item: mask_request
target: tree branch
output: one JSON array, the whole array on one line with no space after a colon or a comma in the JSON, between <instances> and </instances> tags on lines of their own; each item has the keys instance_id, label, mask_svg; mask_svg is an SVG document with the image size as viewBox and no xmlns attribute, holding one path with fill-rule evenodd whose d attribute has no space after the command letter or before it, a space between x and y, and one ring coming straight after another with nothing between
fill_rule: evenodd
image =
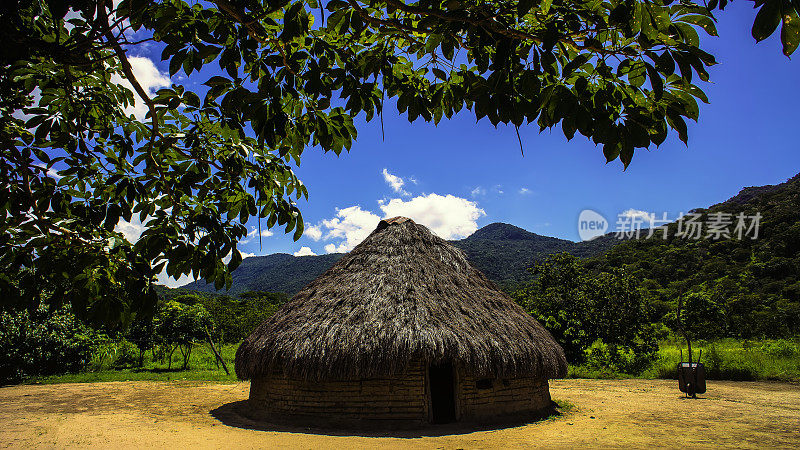
<instances>
[{"instance_id":1,"label":"tree branch","mask_svg":"<svg viewBox=\"0 0 800 450\"><path fill-rule=\"evenodd\" d=\"M105 2L101 1L98 10L98 19L102 21L103 31L104 36L119 59L124 73L139 97L147 106L150 114L152 127L150 139L151 151L154 147L158 133L158 121L156 113L155 105L152 100L136 78L131 65L124 51L114 35L108 21L109 17L105 10Z\"/></svg>"}]
</instances>

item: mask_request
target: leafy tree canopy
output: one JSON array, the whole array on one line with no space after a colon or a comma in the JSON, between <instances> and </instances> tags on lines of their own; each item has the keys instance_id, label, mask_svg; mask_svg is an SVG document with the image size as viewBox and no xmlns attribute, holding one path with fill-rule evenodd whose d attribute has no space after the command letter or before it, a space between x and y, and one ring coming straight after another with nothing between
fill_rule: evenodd
<instances>
[{"instance_id":1,"label":"leafy tree canopy","mask_svg":"<svg viewBox=\"0 0 800 450\"><path fill-rule=\"evenodd\" d=\"M622 359L624 353L632 353L635 357L627 369L642 368L654 355L658 348L655 338L655 331L650 321L649 309L638 280L621 268L613 268L607 272L595 273L585 270L578 258L566 253L552 255L530 270L534 277L530 283L513 294L516 300L546 328L563 348L570 363L582 363L590 353L590 347L597 341L601 341L609 355L610 363L620 368L624 365Z\"/></svg>"},{"instance_id":2,"label":"leafy tree canopy","mask_svg":"<svg viewBox=\"0 0 800 450\"><path fill-rule=\"evenodd\" d=\"M700 34L717 35L712 11L728 3L714 0L707 5L666 0L422 0L410 3L399 0L214 0L190 3L180 0L6 0L0 9L0 181L3 185L0 218L0 256L2 297L25 303L34 298L19 281L23 273L38 286L65 285L62 298L94 305L109 290L124 289L117 311L153 308L156 302L150 280L164 269L171 277L191 273L223 286L242 259L236 243L246 234L245 222L256 216L268 227L280 225L299 239L304 223L295 201L308 194L292 169L308 146L338 153L350 149L356 136L354 117L378 118L387 99L394 99L401 115L435 123L465 109L493 123L520 126L534 121L542 130L559 124L568 140L580 133L600 145L607 159L629 164L636 149L662 144L671 128L687 142L686 119L698 120L698 100L708 101L696 80L707 80L714 57L702 49ZM139 46L155 42L172 73L196 74L205 81L202 91L175 84L151 98L134 75L130 59ZM784 53L790 54L798 47L798 0L758 0L753 35L763 40L780 26ZM130 220L136 214L146 227L133 246L114 231L120 219ZM49 271L44 254L51 249L72 254L68 271ZM137 100L147 105L147 116L141 119L124 111ZM119 313L102 319L112 325L121 320Z\"/></svg>"}]
</instances>

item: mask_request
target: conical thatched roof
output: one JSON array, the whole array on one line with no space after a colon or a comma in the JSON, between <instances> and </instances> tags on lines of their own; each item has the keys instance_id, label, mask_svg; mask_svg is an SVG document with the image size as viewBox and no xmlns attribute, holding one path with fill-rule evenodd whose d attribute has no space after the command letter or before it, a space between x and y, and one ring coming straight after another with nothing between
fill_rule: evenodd
<instances>
[{"instance_id":1,"label":"conical thatched roof","mask_svg":"<svg viewBox=\"0 0 800 450\"><path fill-rule=\"evenodd\" d=\"M372 234L253 331L237 350L236 373L241 380L255 378L278 369L292 377L310 380L335 379L362 379L401 373L410 361L417 358L458 363L477 376L537 376L545 378L565 377L567 366L563 350L541 325L469 263L463 252L409 219L395 218L382 221Z\"/></svg>"}]
</instances>

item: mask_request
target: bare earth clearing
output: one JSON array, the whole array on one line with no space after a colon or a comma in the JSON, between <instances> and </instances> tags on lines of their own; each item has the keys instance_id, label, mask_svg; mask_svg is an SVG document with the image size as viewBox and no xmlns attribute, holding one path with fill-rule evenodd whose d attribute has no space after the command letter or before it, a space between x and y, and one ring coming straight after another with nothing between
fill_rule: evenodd
<instances>
[{"instance_id":1,"label":"bare earth clearing","mask_svg":"<svg viewBox=\"0 0 800 450\"><path fill-rule=\"evenodd\" d=\"M538 447L699 447L722 446L727 447L800 448L800 386L786 383L738 382L709 382L709 393L696 401L680 398L675 381L649 380L564 380L551 382L552 398L569 402L577 406L565 415L523 426L481 431L446 426L414 432L394 432L383 436L264 426L242 417L238 412L247 396L249 384L213 384L193 382L120 382L34 386L0 387L0 447L146 447L225 447L373 448L377 446L441 448Z\"/></svg>"}]
</instances>

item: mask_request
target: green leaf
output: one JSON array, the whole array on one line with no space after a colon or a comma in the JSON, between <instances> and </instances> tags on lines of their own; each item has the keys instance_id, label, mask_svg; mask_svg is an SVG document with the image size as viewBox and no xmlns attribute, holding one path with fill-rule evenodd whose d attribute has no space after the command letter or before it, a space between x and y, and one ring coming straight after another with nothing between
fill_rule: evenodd
<instances>
[{"instance_id":1,"label":"green leaf","mask_svg":"<svg viewBox=\"0 0 800 450\"><path fill-rule=\"evenodd\" d=\"M169 72L170 76L175 75L180 69L182 65L183 61L185 57L185 53L182 51L172 56L169 63Z\"/></svg>"},{"instance_id":2,"label":"green leaf","mask_svg":"<svg viewBox=\"0 0 800 450\"><path fill-rule=\"evenodd\" d=\"M646 80L646 67L644 62L639 60L635 61L627 60L619 66L619 71L621 75L626 75L630 84L636 87L641 87ZM624 63L630 61L629 65Z\"/></svg>"},{"instance_id":3,"label":"green leaf","mask_svg":"<svg viewBox=\"0 0 800 450\"><path fill-rule=\"evenodd\" d=\"M230 80L224 77L220 76L213 76L205 82L202 84L207 86L212 87L219 85L228 85L232 82Z\"/></svg>"},{"instance_id":4,"label":"green leaf","mask_svg":"<svg viewBox=\"0 0 800 450\"><path fill-rule=\"evenodd\" d=\"M295 224L295 230L293 236L293 240L295 241L299 240L302 236L304 231L304 224L302 220L299 217Z\"/></svg>"},{"instance_id":5,"label":"green leaf","mask_svg":"<svg viewBox=\"0 0 800 450\"><path fill-rule=\"evenodd\" d=\"M614 142L615 143L606 143L603 147L603 153L606 158L607 162L608 163L616 159L619 157L620 151L618 143Z\"/></svg>"},{"instance_id":6,"label":"green leaf","mask_svg":"<svg viewBox=\"0 0 800 450\"><path fill-rule=\"evenodd\" d=\"M541 10L543 14L548 14L552 4L552 0L542 0L540 7Z\"/></svg>"},{"instance_id":7,"label":"green leaf","mask_svg":"<svg viewBox=\"0 0 800 450\"><path fill-rule=\"evenodd\" d=\"M636 2L634 7L634 11L631 16L630 23L631 31L634 35L639 33L642 28L642 20L643 16L642 5L640 2Z\"/></svg>"},{"instance_id":8,"label":"green leaf","mask_svg":"<svg viewBox=\"0 0 800 450\"><path fill-rule=\"evenodd\" d=\"M663 96L664 86L663 81L658 72L650 63L644 63L647 71L656 100L660 100Z\"/></svg>"},{"instance_id":9,"label":"green leaf","mask_svg":"<svg viewBox=\"0 0 800 450\"><path fill-rule=\"evenodd\" d=\"M661 6L651 3L649 3L646 8L647 8L652 18L652 22L657 30L662 31L666 31L670 24L669 11L669 7Z\"/></svg>"},{"instance_id":10,"label":"green leaf","mask_svg":"<svg viewBox=\"0 0 800 450\"><path fill-rule=\"evenodd\" d=\"M656 67L658 71L666 75L670 75L674 73L675 67L675 62L669 51L665 51L661 55L657 57L656 61Z\"/></svg>"},{"instance_id":11,"label":"green leaf","mask_svg":"<svg viewBox=\"0 0 800 450\"><path fill-rule=\"evenodd\" d=\"M572 74L573 71L581 66L587 62L594 56L590 53L583 53L578 55L567 64L564 67L562 71L562 76L567 77Z\"/></svg>"},{"instance_id":12,"label":"green leaf","mask_svg":"<svg viewBox=\"0 0 800 450\"><path fill-rule=\"evenodd\" d=\"M432 71L435 76L440 79L446 81L447 77L446 73L442 70L438 68L432 68Z\"/></svg>"},{"instance_id":13,"label":"green leaf","mask_svg":"<svg viewBox=\"0 0 800 450\"><path fill-rule=\"evenodd\" d=\"M671 128L677 131L681 140L688 145L688 133L687 126L685 122L681 116L672 108L668 108L666 117L667 121Z\"/></svg>"},{"instance_id":14,"label":"green leaf","mask_svg":"<svg viewBox=\"0 0 800 450\"><path fill-rule=\"evenodd\" d=\"M767 0L758 11L751 32L752 36L759 42L765 39L774 33L781 21L781 5L783 0Z\"/></svg>"},{"instance_id":15,"label":"green leaf","mask_svg":"<svg viewBox=\"0 0 800 450\"><path fill-rule=\"evenodd\" d=\"M712 18L705 15L695 14L680 17L680 21L694 25L700 26L704 30L711 36L718 36L715 24Z\"/></svg>"},{"instance_id":16,"label":"green leaf","mask_svg":"<svg viewBox=\"0 0 800 450\"><path fill-rule=\"evenodd\" d=\"M791 11L784 15L783 24L781 32L781 39L783 47L783 53L788 57L797 49L800 42L800 18L797 11Z\"/></svg>"},{"instance_id":17,"label":"green leaf","mask_svg":"<svg viewBox=\"0 0 800 450\"><path fill-rule=\"evenodd\" d=\"M700 41L699 36L695 28L691 26L684 23L678 23L674 25L677 27L683 37L684 41L691 46L696 47L700 46Z\"/></svg>"},{"instance_id":18,"label":"green leaf","mask_svg":"<svg viewBox=\"0 0 800 450\"><path fill-rule=\"evenodd\" d=\"M230 261L228 265L228 269L231 271L235 270L241 263L242 259L242 256L238 249L234 249L232 252L232 256Z\"/></svg>"},{"instance_id":19,"label":"green leaf","mask_svg":"<svg viewBox=\"0 0 800 450\"><path fill-rule=\"evenodd\" d=\"M628 144L624 144L620 150L619 158L623 164L623 168L626 170L632 160L634 153L634 147Z\"/></svg>"}]
</instances>

